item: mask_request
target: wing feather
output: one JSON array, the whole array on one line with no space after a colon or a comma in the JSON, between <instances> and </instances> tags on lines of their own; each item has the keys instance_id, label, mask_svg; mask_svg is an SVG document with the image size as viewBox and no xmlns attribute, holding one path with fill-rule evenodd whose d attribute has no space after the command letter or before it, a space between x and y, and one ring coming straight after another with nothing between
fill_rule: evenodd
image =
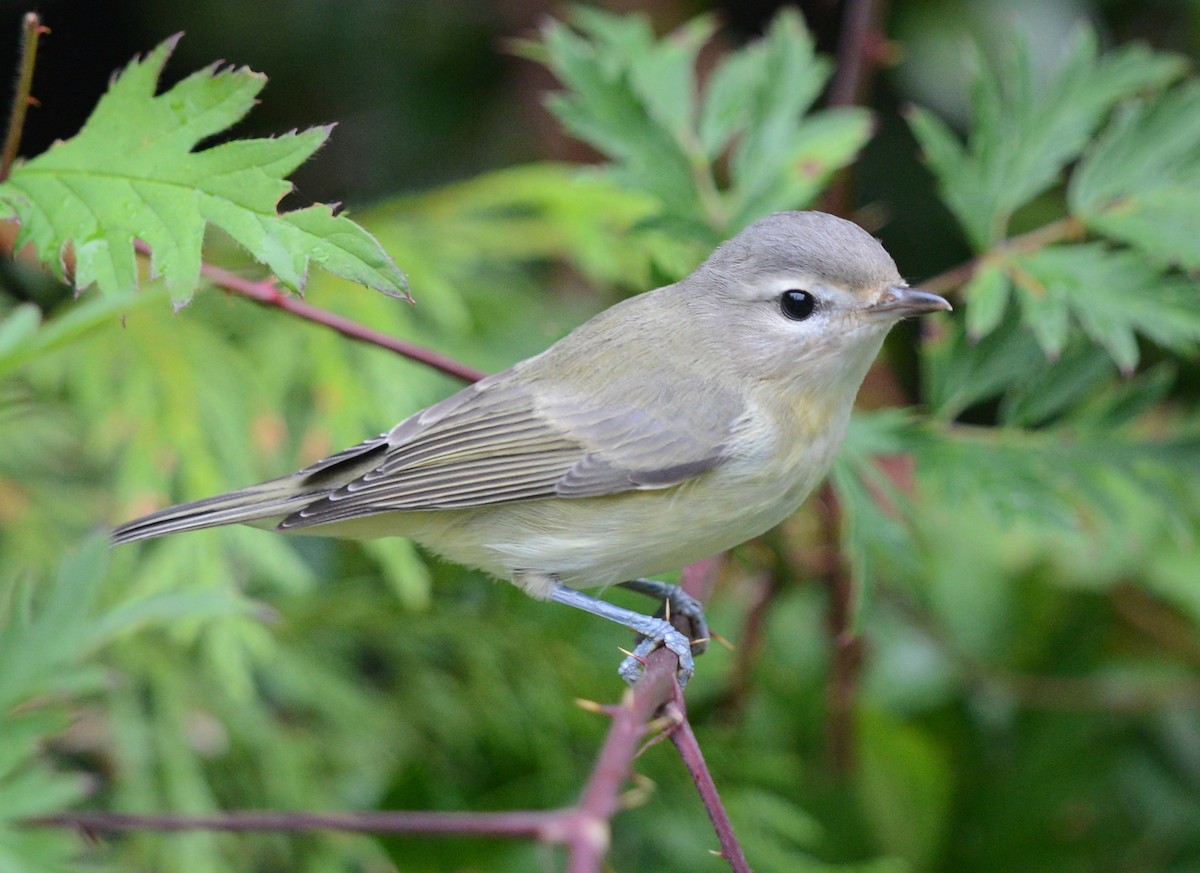
<instances>
[{"instance_id":1,"label":"wing feather","mask_svg":"<svg viewBox=\"0 0 1200 873\"><path fill-rule=\"evenodd\" d=\"M571 498L614 494L637 489L669 487L716 466L728 428L710 427L698 432L630 406L595 404L567 397L534 396L527 384L507 371L484 380L400 423L386 435L386 447L374 466L285 519L279 527L286 529L329 523L384 512L463 508L557 496Z\"/></svg>"}]
</instances>

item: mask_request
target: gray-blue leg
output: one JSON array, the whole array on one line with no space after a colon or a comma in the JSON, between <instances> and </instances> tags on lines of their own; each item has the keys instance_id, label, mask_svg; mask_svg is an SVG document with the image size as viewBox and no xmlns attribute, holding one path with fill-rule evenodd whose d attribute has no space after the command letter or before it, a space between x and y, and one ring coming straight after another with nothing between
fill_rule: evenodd
<instances>
[{"instance_id":1,"label":"gray-blue leg","mask_svg":"<svg viewBox=\"0 0 1200 873\"><path fill-rule=\"evenodd\" d=\"M643 637L634 652L635 657L625 659L620 668L620 675L632 685L642 674L642 660L661 644L677 655L679 661L678 678L681 685L685 685L694 673L694 665L690 641L663 617L645 615L595 598L557 582L550 595L550 600L577 608L628 627Z\"/></svg>"},{"instance_id":2,"label":"gray-blue leg","mask_svg":"<svg viewBox=\"0 0 1200 873\"><path fill-rule=\"evenodd\" d=\"M670 619L680 616L688 620L689 630L687 635L692 642L693 654L702 654L706 651L710 633L706 622L702 603L682 589L679 585L648 579L634 579L616 584L620 587L640 593L660 601L661 607L654 613L655 617Z\"/></svg>"}]
</instances>

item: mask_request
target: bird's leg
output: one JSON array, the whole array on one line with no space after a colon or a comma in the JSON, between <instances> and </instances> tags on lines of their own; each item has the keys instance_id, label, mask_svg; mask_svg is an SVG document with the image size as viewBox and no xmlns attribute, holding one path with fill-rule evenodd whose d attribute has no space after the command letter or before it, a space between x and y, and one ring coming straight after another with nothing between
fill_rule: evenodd
<instances>
[{"instance_id":1,"label":"bird's leg","mask_svg":"<svg viewBox=\"0 0 1200 873\"><path fill-rule=\"evenodd\" d=\"M637 592L661 601L661 605L654 615L669 620L680 615L688 621L689 629L687 636L691 639L693 654L704 654L710 635L705 617L703 604L678 585L647 579L634 579L618 583L618 586Z\"/></svg>"},{"instance_id":2,"label":"bird's leg","mask_svg":"<svg viewBox=\"0 0 1200 873\"><path fill-rule=\"evenodd\" d=\"M642 675L644 658L660 645L675 653L679 660L678 677L681 686L686 685L694 671L692 648L689 639L663 617L645 615L598 599L560 583L556 583L549 593L549 599L613 621L630 628L643 637L630 658L625 659L620 668L620 675L632 685Z\"/></svg>"}]
</instances>

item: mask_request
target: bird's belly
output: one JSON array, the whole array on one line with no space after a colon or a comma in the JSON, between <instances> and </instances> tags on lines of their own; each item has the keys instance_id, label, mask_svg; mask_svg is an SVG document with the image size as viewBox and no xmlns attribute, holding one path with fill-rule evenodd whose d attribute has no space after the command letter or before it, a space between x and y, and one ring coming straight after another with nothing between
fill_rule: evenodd
<instances>
[{"instance_id":1,"label":"bird's belly","mask_svg":"<svg viewBox=\"0 0 1200 873\"><path fill-rule=\"evenodd\" d=\"M810 464L803 476L744 479L718 471L669 489L630 492L606 497L538 500L461 510L403 514L402 532L448 559L518 582L535 596L544 595L555 578L575 587L601 586L671 570L721 552L765 532L792 513L826 472Z\"/></svg>"}]
</instances>

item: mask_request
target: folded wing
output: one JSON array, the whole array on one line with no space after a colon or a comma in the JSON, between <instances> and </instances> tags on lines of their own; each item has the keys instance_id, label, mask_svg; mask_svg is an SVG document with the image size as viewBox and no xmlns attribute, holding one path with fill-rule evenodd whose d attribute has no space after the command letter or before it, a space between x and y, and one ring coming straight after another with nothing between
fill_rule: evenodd
<instances>
[{"instance_id":1,"label":"folded wing","mask_svg":"<svg viewBox=\"0 0 1200 873\"><path fill-rule=\"evenodd\" d=\"M486 379L397 425L386 437L386 450L374 456L378 464L287 517L279 527L288 530L385 512L464 508L549 497L593 497L635 490L670 487L718 465L730 415L693 416L685 422L662 419L636 405L600 404L567 396L534 395L527 384L504 373ZM735 398L708 398L715 410L729 405Z\"/></svg>"}]
</instances>

